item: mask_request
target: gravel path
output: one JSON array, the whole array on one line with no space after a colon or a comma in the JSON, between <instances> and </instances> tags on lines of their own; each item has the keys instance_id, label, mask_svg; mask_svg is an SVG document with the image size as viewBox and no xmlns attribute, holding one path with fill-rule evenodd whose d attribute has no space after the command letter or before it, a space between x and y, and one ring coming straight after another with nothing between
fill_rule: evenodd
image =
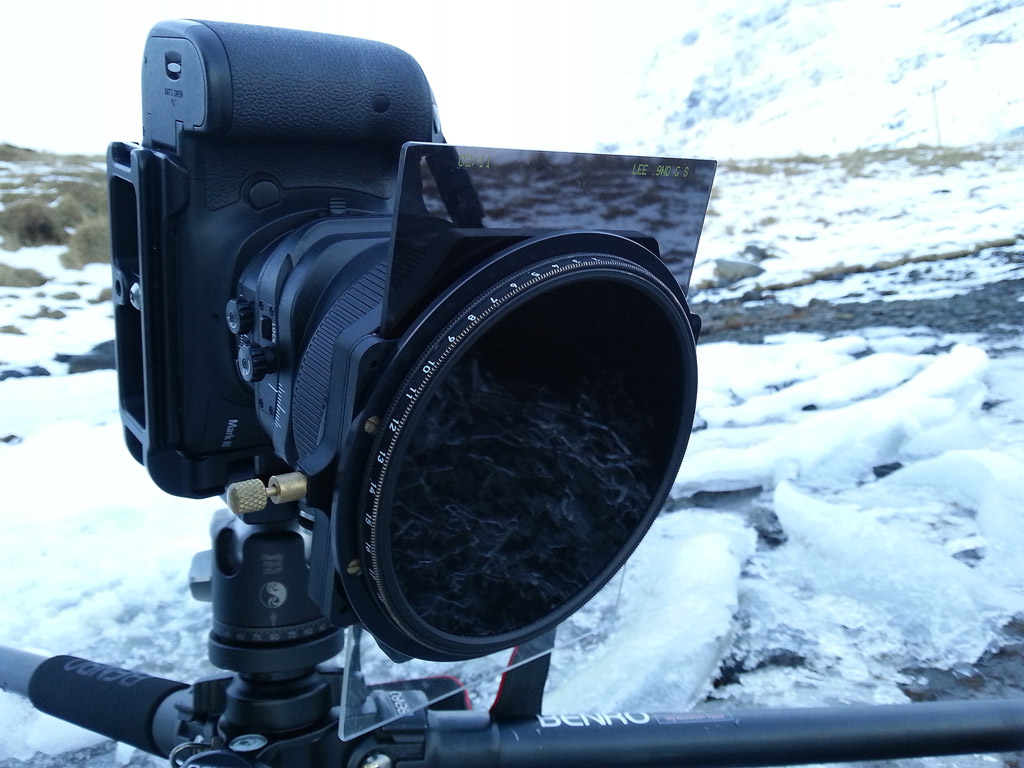
<instances>
[{"instance_id":1,"label":"gravel path","mask_svg":"<svg viewBox=\"0 0 1024 768\"><path fill-rule=\"evenodd\" d=\"M908 328L924 326L946 333L980 334L985 339L1002 342L996 345L1005 350L1005 341L1017 337L1016 349L1024 345L1024 304L1019 300L1024 294L1024 278L992 283L964 295L932 300L899 300L858 303L835 303L814 300L805 308L775 302L753 303L736 299L711 303L698 301L691 304L691 310L701 316L703 324L700 340L706 342L731 340L747 343L761 343L765 336L787 332L815 332L830 336L866 327L895 327Z\"/></svg>"},{"instance_id":2,"label":"gravel path","mask_svg":"<svg viewBox=\"0 0 1024 768\"><path fill-rule=\"evenodd\" d=\"M942 333L977 334L989 353L996 356L1024 348L1024 302L1019 300L1024 294L1024 278L991 283L964 295L931 300L927 299L875 301L860 303L836 303L813 300L806 308L773 301L753 302L736 299L691 302L690 309L702 318L701 342L734 341L753 344L762 343L766 336L789 332L810 332L823 334L827 337L871 327L929 328ZM61 355L58 360L72 364L71 372L113 367L111 341L84 355ZM45 375L44 371L7 373L11 375ZM105 358L100 352L110 352Z\"/></svg>"}]
</instances>

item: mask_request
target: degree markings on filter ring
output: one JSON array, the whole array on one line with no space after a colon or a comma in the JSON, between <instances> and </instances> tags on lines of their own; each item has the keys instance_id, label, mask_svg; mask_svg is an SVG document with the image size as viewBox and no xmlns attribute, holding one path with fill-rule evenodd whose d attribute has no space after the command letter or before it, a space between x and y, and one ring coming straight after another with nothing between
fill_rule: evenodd
<instances>
[{"instance_id":1,"label":"degree markings on filter ring","mask_svg":"<svg viewBox=\"0 0 1024 768\"><path fill-rule=\"evenodd\" d=\"M417 363L423 375L417 386L407 388L405 395L409 401L400 419L392 419L389 424L389 428L392 433L399 433L404 427L410 412L434 374L462 341L467 337L470 332L493 312L497 305L503 304L544 279L586 265L579 258L572 258L573 267L563 267L556 263L551 263L549 271L542 273L531 271L531 279L521 283L509 283L512 290L499 299L488 297L492 303L479 312L467 315L468 324L455 337L443 331L441 337L447 337L449 343L437 357L436 361L430 361L431 354L426 355ZM393 436L387 451L378 452L378 462L381 466L380 476L384 474L389 463L395 440ZM597 257L590 257L589 263L593 264L602 261ZM474 306L484 299L479 298L469 306ZM429 365L429 370L424 370L424 361ZM376 494L371 489L371 496Z\"/></svg>"}]
</instances>

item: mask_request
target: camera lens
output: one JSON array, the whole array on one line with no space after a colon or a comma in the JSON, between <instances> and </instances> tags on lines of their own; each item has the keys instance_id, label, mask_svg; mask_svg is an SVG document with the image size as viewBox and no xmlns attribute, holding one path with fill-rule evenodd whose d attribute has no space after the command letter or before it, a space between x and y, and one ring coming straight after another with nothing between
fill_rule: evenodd
<instances>
[{"instance_id":1,"label":"camera lens","mask_svg":"<svg viewBox=\"0 0 1024 768\"><path fill-rule=\"evenodd\" d=\"M611 253L568 253L531 263L494 281L468 303L441 300L430 315L449 319L416 343L421 352L392 396L370 460L361 531L374 598L397 633L368 627L396 650L427 658L473 657L518 644L562 621L605 584L635 548L657 514L680 463L693 417L696 377L692 330L678 297L663 276Z\"/></svg>"}]
</instances>

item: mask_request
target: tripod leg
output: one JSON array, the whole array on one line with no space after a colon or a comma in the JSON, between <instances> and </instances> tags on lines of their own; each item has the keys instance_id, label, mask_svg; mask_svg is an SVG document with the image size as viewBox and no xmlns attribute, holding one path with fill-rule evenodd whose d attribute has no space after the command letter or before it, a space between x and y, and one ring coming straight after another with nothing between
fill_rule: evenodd
<instances>
[{"instance_id":1,"label":"tripod leg","mask_svg":"<svg viewBox=\"0 0 1024 768\"><path fill-rule=\"evenodd\" d=\"M47 658L4 647L0 652L0 669L4 670L3 690L26 696L38 710L153 754L166 756L172 746L176 720L171 702L173 695L188 688L183 683L129 671L70 656Z\"/></svg>"}]
</instances>

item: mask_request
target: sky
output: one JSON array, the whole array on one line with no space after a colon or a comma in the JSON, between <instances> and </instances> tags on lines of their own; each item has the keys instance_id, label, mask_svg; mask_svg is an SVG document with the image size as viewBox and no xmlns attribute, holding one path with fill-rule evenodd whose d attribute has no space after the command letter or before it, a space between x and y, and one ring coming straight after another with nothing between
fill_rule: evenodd
<instances>
[{"instance_id":1,"label":"sky","mask_svg":"<svg viewBox=\"0 0 1024 768\"><path fill-rule=\"evenodd\" d=\"M0 142L49 151L101 154L110 141L138 141L141 135L140 72L142 51L150 27L165 19L196 18L313 30L383 41L404 49L420 62L435 92L447 140L470 145L593 151L600 142L621 140L619 124L631 115L644 69L659 46L685 28L685 3L639 0L630 3L629 24L624 24L622 6L605 1L587 3L528 0L500 4L468 0L338 0L307 2L300 0L145 0L131 5L121 2L74 3L69 0L30 0L6 4L0 29Z\"/></svg>"}]
</instances>

